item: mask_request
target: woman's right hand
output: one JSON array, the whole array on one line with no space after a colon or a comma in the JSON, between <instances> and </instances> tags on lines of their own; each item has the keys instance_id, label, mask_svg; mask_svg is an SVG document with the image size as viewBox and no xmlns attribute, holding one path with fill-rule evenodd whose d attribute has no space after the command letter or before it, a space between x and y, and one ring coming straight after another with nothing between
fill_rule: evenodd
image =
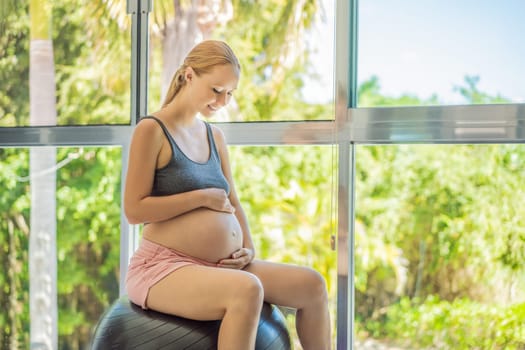
<instances>
[{"instance_id":1,"label":"woman's right hand","mask_svg":"<svg viewBox=\"0 0 525 350\"><path fill-rule=\"evenodd\" d=\"M218 188L209 188L204 190L206 193L206 197L205 206L213 210L224 212L233 213L235 212L235 209L231 203L226 192L222 189Z\"/></svg>"}]
</instances>

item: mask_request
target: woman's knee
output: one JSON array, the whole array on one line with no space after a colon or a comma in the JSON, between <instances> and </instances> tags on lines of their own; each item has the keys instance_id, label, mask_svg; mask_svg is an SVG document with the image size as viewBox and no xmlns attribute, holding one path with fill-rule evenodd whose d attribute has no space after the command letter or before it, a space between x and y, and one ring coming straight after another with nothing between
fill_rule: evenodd
<instances>
[{"instance_id":1,"label":"woman's knee","mask_svg":"<svg viewBox=\"0 0 525 350\"><path fill-rule=\"evenodd\" d=\"M311 293L311 298L317 299L322 302L327 302L328 298L328 294L327 290L326 281L324 277L317 271L310 268L306 268L306 277L304 280L306 285L305 289Z\"/></svg>"},{"instance_id":2,"label":"woman's knee","mask_svg":"<svg viewBox=\"0 0 525 350\"><path fill-rule=\"evenodd\" d=\"M262 284L258 277L253 274L249 273L245 273L234 281L234 284L232 290L232 299L234 303L241 305L241 307L245 307L248 305L252 305L252 307L258 308L262 307L263 302L264 298L264 292Z\"/></svg>"}]
</instances>

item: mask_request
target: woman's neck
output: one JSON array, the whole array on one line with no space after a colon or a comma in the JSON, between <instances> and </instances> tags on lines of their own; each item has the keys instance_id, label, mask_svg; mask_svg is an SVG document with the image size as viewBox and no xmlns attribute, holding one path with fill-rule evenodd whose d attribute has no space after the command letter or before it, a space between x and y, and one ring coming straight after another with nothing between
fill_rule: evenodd
<instances>
[{"instance_id":1,"label":"woman's neck","mask_svg":"<svg viewBox=\"0 0 525 350\"><path fill-rule=\"evenodd\" d=\"M162 115L163 119L180 127L190 127L194 126L197 120L197 112L187 103L188 99L185 99L182 95L184 91L180 91L171 102L159 111L158 110L157 114Z\"/></svg>"}]
</instances>

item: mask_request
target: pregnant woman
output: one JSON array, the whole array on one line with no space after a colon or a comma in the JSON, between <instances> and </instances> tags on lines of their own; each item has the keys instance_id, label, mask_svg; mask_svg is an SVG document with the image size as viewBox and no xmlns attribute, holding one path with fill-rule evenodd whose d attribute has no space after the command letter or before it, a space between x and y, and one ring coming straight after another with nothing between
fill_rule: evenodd
<instances>
[{"instance_id":1,"label":"pregnant woman","mask_svg":"<svg viewBox=\"0 0 525 350\"><path fill-rule=\"evenodd\" d=\"M195 46L175 74L162 108L150 116L142 118L135 128L131 143L124 198L125 213L131 224L144 224L141 242L129 265L126 287L130 300L144 308L197 320L222 320L219 332L218 348L226 350L245 350L254 348L256 333L263 301L297 309L296 327L303 349L330 350L330 320L325 282L321 275L310 268L257 260L247 220L236 193L230 167L226 141L221 130L205 121L228 103L237 86L240 73L240 64L229 46L221 41L207 40Z\"/></svg>"}]
</instances>

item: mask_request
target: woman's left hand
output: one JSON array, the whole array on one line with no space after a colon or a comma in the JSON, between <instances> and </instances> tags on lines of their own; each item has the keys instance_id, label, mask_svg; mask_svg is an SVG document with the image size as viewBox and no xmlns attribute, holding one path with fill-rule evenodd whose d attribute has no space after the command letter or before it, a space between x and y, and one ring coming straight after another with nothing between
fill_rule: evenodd
<instances>
[{"instance_id":1,"label":"woman's left hand","mask_svg":"<svg viewBox=\"0 0 525 350\"><path fill-rule=\"evenodd\" d=\"M230 258L224 259L218 262L219 267L235 269L242 269L246 266L252 261L254 257L254 253L252 249L246 248L241 248L233 253Z\"/></svg>"}]
</instances>

